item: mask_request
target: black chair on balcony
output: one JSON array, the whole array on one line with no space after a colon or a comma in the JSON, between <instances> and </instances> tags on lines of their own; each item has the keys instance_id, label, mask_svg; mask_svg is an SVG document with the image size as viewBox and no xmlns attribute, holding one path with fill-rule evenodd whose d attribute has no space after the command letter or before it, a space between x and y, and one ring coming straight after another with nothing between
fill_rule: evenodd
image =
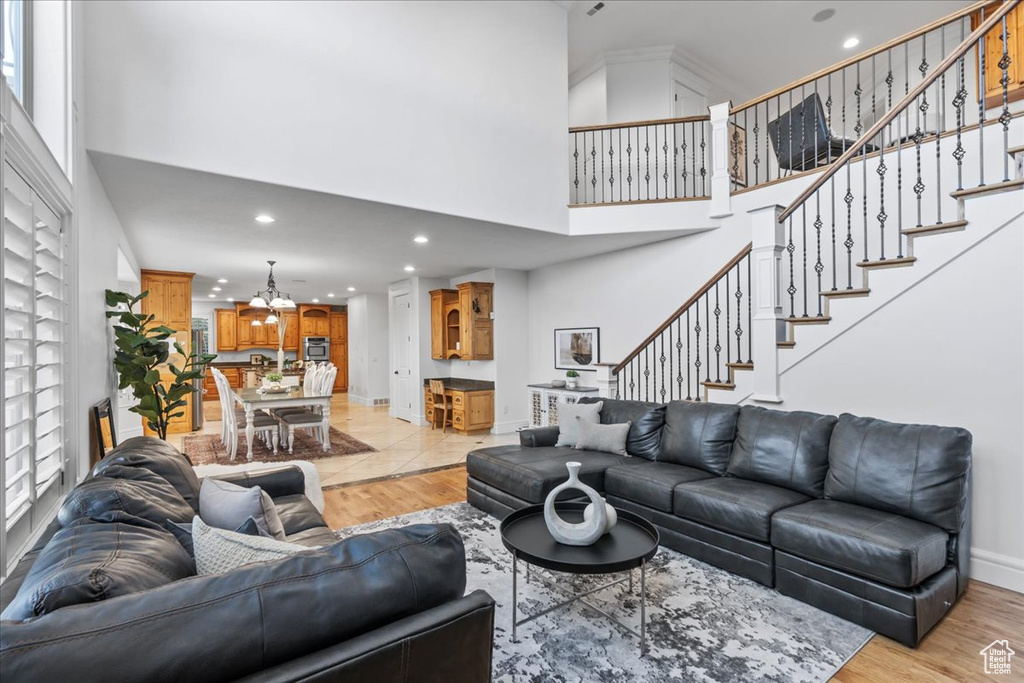
<instances>
[{"instance_id":1,"label":"black chair on balcony","mask_svg":"<svg viewBox=\"0 0 1024 683\"><path fill-rule=\"evenodd\" d=\"M817 94L812 94L790 110L768 124L768 132L781 170L800 171L812 169L833 162L857 141L839 137L829 129L821 100ZM875 151L875 147L869 144L867 152Z\"/></svg>"}]
</instances>

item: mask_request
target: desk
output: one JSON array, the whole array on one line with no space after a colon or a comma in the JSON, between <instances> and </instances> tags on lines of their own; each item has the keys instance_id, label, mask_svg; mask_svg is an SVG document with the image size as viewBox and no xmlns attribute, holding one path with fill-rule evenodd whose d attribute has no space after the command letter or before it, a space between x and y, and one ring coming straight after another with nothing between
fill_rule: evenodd
<instances>
[{"instance_id":1,"label":"desk","mask_svg":"<svg viewBox=\"0 0 1024 683\"><path fill-rule=\"evenodd\" d=\"M451 397L452 407L452 422L454 430L464 433L492 428L494 424L494 382L453 378L433 378L442 380L445 385L445 395ZM425 416L428 423L433 423L433 396L429 387L429 378L424 382Z\"/></svg>"}]
</instances>

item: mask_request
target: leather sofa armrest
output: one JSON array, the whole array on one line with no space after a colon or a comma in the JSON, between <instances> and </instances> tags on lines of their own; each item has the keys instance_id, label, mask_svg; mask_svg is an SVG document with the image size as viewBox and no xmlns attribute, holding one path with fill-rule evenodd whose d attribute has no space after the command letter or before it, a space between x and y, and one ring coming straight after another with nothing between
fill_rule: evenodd
<instances>
[{"instance_id":1,"label":"leather sofa armrest","mask_svg":"<svg viewBox=\"0 0 1024 683\"><path fill-rule=\"evenodd\" d=\"M520 445L524 447L538 447L553 446L556 444L559 434L559 426L553 426L551 427L545 427L520 430Z\"/></svg>"},{"instance_id":2,"label":"leather sofa armrest","mask_svg":"<svg viewBox=\"0 0 1024 683\"><path fill-rule=\"evenodd\" d=\"M293 465L280 467L215 475L209 475L215 479L225 481L249 488L258 486L272 498L305 493L305 476L300 468Z\"/></svg>"},{"instance_id":3,"label":"leather sofa armrest","mask_svg":"<svg viewBox=\"0 0 1024 683\"><path fill-rule=\"evenodd\" d=\"M401 680L411 683L443 681L447 683L487 683L491 682L492 650L495 602L485 591L479 590L464 597L405 618L339 644L264 670L242 679L237 683L280 683L298 681L361 683Z\"/></svg>"}]
</instances>

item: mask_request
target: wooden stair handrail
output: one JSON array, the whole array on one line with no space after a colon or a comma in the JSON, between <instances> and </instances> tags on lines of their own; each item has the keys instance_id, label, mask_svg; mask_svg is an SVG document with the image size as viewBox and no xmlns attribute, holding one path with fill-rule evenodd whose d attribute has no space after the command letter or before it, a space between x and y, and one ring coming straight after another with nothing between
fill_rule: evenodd
<instances>
[{"instance_id":1,"label":"wooden stair handrail","mask_svg":"<svg viewBox=\"0 0 1024 683\"><path fill-rule=\"evenodd\" d=\"M570 134L575 133L618 129L632 127L640 127L656 125L671 125L685 123L704 121L710 121L710 114L705 115L701 115L663 119L637 121L613 124L571 127L567 130Z\"/></svg>"},{"instance_id":2,"label":"wooden stair handrail","mask_svg":"<svg viewBox=\"0 0 1024 683\"><path fill-rule=\"evenodd\" d=\"M644 349L667 329L689 308L702 296L706 293L738 263L751 252L753 243L749 243L718 271L661 325L628 355L626 359L613 368L613 374L618 374L626 365L640 354Z\"/></svg>"},{"instance_id":3,"label":"wooden stair handrail","mask_svg":"<svg viewBox=\"0 0 1024 683\"><path fill-rule=\"evenodd\" d=\"M1002 5L962 42L927 76L914 87L896 104L877 121L849 148L832 164L779 215L780 223L790 216L840 170L862 151L866 144L891 123L931 85L940 77L1018 4L1020 0L1005 0Z\"/></svg>"},{"instance_id":4,"label":"wooden stair handrail","mask_svg":"<svg viewBox=\"0 0 1024 683\"><path fill-rule=\"evenodd\" d=\"M730 110L730 115L765 102L773 98L811 83L830 74L840 71L852 65L893 48L927 33L970 15L984 7L991 4L992 0L981 0L891 40L881 45L841 61L765 94L756 97Z\"/></svg>"}]
</instances>

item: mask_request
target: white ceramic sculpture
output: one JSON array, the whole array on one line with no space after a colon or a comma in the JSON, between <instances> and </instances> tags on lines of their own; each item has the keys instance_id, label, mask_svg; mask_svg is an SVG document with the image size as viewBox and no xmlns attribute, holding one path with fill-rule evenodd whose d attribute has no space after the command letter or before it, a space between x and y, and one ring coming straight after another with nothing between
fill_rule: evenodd
<instances>
[{"instance_id":1,"label":"white ceramic sculpture","mask_svg":"<svg viewBox=\"0 0 1024 683\"><path fill-rule=\"evenodd\" d=\"M607 517L604 533L608 533L617 523L617 513L613 507L608 503L604 501ZM590 502L584 510L584 518L585 522L589 522L594 514L594 504Z\"/></svg>"},{"instance_id":2,"label":"white ceramic sculpture","mask_svg":"<svg viewBox=\"0 0 1024 683\"><path fill-rule=\"evenodd\" d=\"M548 530L556 541L563 544L577 546L584 546L593 544L611 527L608 523L608 507L596 490L580 482L578 475L582 463L576 462L566 462L569 475L569 479L551 491L544 503L544 517ZM585 494L591 501L592 510L590 518L581 523L575 524L567 523L558 516L555 510L555 501L558 495L568 489L576 489Z\"/></svg>"}]
</instances>

